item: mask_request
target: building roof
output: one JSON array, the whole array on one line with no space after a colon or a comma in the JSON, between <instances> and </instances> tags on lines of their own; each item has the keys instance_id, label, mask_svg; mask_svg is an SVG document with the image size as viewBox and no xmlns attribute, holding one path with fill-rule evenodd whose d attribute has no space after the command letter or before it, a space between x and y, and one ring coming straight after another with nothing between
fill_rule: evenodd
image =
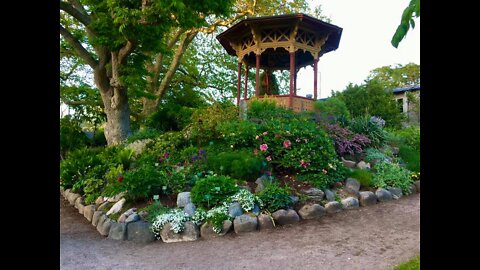
<instances>
[{"instance_id":1,"label":"building roof","mask_svg":"<svg viewBox=\"0 0 480 270\"><path fill-rule=\"evenodd\" d=\"M411 91L420 90L420 84L417 84L417 85L402 87L397 88L393 89L393 93L400 93L408 91Z\"/></svg>"}]
</instances>

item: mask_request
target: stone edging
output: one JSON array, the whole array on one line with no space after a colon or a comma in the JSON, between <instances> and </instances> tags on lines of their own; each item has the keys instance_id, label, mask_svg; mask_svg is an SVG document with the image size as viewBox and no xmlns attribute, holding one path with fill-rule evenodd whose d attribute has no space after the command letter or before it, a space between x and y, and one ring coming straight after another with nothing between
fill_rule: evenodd
<instances>
[{"instance_id":1,"label":"stone edging","mask_svg":"<svg viewBox=\"0 0 480 270\"><path fill-rule=\"evenodd\" d=\"M207 239L223 236L233 228L234 232L239 234L252 231L270 229L274 227L272 220L279 225L283 225L296 223L303 219L317 219L327 214L333 214L345 210L355 209L394 199L399 199L403 195L401 190L397 188L388 188L386 189L378 188L375 193L368 191L357 191L350 197L345 198L341 202L333 201L328 202L324 207L319 204L308 204L303 206L298 212L293 209L282 209L275 212L270 216L264 214L254 215L244 214L237 216L233 221L225 220L222 232L218 234L213 231L211 224L207 223L203 224L200 228L192 222L186 222L184 232L177 234L170 230L169 224L166 224L162 230L161 235L162 242L169 242L194 241L201 237ZM104 210L97 210L98 206L96 204L84 205L84 198L68 189L60 188L60 192L70 204L76 208L97 230L101 235L116 240L127 240L142 243L154 242L156 239L150 228L151 223L142 220L131 222L122 223L109 219ZM420 191L420 181L416 181L411 187L412 195Z\"/></svg>"}]
</instances>

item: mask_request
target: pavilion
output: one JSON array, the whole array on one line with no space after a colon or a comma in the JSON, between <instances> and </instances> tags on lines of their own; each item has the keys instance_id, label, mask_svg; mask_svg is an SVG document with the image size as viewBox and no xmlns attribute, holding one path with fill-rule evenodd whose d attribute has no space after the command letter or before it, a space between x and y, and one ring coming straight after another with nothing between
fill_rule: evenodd
<instances>
[{"instance_id":1,"label":"pavilion","mask_svg":"<svg viewBox=\"0 0 480 270\"><path fill-rule=\"evenodd\" d=\"M238 61L237 106L241 106L241 81L242 65L245 66L243 101L245 106L249 99L247 95L248 71L250 67L256 67L255 97L260 98L260 68L266 72L266 95L270 93L268 81L269 75L273 70L290 70L290 76L289 95L270 95L279 105L290 108L297 112L306 110L313 111L314 103L317 98L317 80L318 60L323 54L337 49L342 33L342 28L322 21L304 14L292 14L286 15L256 17L244 19L217 36L218 40L230 55L237 56ZM313 65L314 78L313 97L306 97L298 96L296 92L296 79L298 70L309 65Z\"/></svg>"}]
</instances>

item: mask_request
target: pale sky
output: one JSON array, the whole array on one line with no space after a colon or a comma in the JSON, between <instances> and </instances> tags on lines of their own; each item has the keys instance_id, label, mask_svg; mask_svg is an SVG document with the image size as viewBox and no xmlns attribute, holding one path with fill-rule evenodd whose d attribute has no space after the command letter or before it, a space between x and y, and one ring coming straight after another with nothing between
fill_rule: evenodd
<instances>
[{"instance_id":1,"label":"pale sky","mask_svg":"<svg viewBox=\"0 0 480 270\"><path fill-rule=\"evenodd\" d=\"M351 82L355 84L361 84L368 75L370 71L378 67L396 64L406 64L412 62L420 65L420 18L415 19L415 28L410 30L396 49L389 43L400 21L403 11L411 0L310 0L309 2L316 4L320 3L322 7L322 13L330 17L331 23L344 29L343 30L338 49L325 54L319 60L319 98L330 97L332 89L337 91L342 90ZM302 89L296 92L302 96L306 94L313 94L313 68L307 68L300 71L297 76L297 87Z\"/></svg>"}]
</instances>

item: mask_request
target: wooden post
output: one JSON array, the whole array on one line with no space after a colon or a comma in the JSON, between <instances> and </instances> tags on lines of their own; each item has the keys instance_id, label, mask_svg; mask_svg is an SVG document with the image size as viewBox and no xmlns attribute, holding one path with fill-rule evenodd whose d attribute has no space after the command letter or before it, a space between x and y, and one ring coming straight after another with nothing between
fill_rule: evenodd
<instances>
[{"instance_id":1,"label":"wooden post","mask_svg":"<svg viewBox=\"0 0 480 270\"><path fill-rule=\"evenodd\" d=\"M245 78L244 82L245 80L244 93L244 100L248 99L247 98L247 94L248 78L248 62L246 62L245 65Z\"/></svg>"},{"instance_id":2,"label":"wooden post","mask_svg":"<svg viewBox=\"0 0 480 270\"><path fill-rule=\"evenodd\" d=\"M259 97L260 95L260 73L259 75L260 69L260 54L256 54L256 97Z\"/></svg>"},{"instance_id":3,"label":"wooden post","mask_svg":"<svg viewBox=\"0 0 480 270\"><path fill-rule=\"evenodd\" d=\"M267 68L266 70L266 77L265 75L266 79L266 92L269 96L270 95L269 80L270 72Z\"/></svg>"},{"instance_id":4,"label":"wooden post","mask_svg":"<svg viewBox=\"0 0 480 270\"><path fill-rule=\"evenodd\" d=\"M290 52L290 85L289 102L289 106L292 110L293 108L293 96L294 82L295 64L295 52Z\"/></svg>"},{"instance_id":5,"label":"wooden post","mask_svg":"<svg viewBox=\"0 0 480 270\"><path fill-rule=\"evenodd\" d=\"M297 74L298 70L296 69L295 68L294 83L294 93L295 97L297 95L296 90L297 92Z\"/></svg>"},{"instance_id":6,"label":"wooden post","mask_svg":"<svg viewBox=\"0 0 480 270\"><path fill-rule=\"evenodd\" d=\"M317 100L317 77L318 63L318 59L314 59L314 100Z\"/></svg>"},{"instance_id":7,"label":"wooden post","mask_svg":"<svg viewBox=\"0 0 480 270\"><path fill-rule=\"evenodd\" d=\"M240 62L238 62L238 71L237 88L237 107L239 106L240 102L240 96L241 92L240 94L241 80L241 71L242 63Z\"/></svg>"}]
</instances>

